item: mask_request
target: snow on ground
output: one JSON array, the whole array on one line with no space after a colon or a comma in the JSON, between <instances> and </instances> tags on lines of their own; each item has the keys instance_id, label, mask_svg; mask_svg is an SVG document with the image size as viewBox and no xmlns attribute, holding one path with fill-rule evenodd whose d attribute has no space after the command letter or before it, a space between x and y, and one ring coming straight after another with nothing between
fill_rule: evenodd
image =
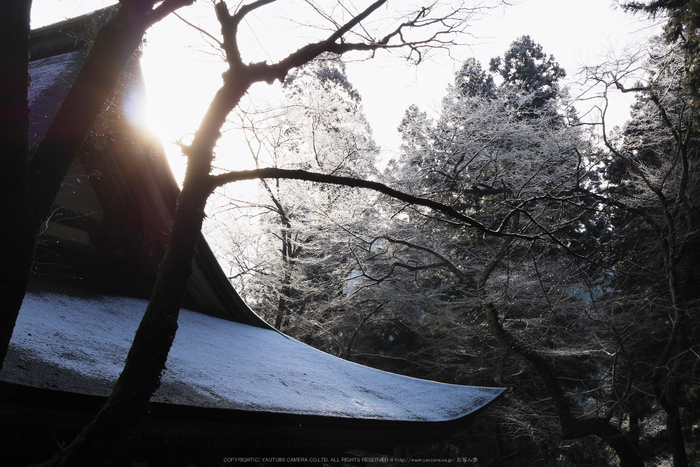
<instances>
[{"instance_id":1,"label":"snow on ground","mask_svg":"<svg viewBox=\"0 0 700 467\"><path fill-rule=\"evenodd\" d=\"M503 391L498 388L483 388L443 384L386 373L336 358L276 332L248 326L204 315L183 309L179 319L179 327L156 400L224 408L344 417L395 420L442 421L460 418L486 405ZM138 324L147 304L144 300L120 297L79 297L48 293L31 293L26 296L11 340L11 350L82 379L113 382L118 377ZM17 365L19 369L3 370L0 379L26 384L36 384L37 377L26 374L32 370L25 365ZM176 399L169 390L187 387L188 397Z\"/></svg>"}]
</instances>

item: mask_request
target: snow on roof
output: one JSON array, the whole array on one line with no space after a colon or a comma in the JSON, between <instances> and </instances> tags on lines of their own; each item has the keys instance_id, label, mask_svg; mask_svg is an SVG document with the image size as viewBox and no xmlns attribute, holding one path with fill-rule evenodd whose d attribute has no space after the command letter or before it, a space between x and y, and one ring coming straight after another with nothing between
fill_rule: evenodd
<instances>
[{"instance_id":1,"label":"snow on roof","mask_svg":"<svg viewBox=\"0 0 700 467\"><path fill-rule=\"evenodd\" d=\"M323 416L406 421L447 421L463 417L485 406L499 395L504 389L450 385L401 376L358 365L321 352L275 331L252 327L182 309L179 320L179 329L168 360L161 387L154 397L156 401L222 408ZM147 304L144 300L120 297L80 297L51 293L27 293L17 321L10 350L89 380L110 382L98 391L108 395L109 388L119 375L138 324ZM36 375L32 376L26 366L18 364L10 370L6 364L0 378L22 384L36 384ZM172 388L188 388L188 396L180 398Z\"/></svg>"},{"instance_id":2,"label":"snow on roof","mask_svg":"<svg viewBox=\"0 0 700 467\"><path fill-rule=\"evenodd\" d=\"M31 116L30 121L29 141L31 145L37 142L46 131L57 110L73 83L79 71L86 54L85 49L33 61L29 63L30 85L28 91L28 99Z\"/></svg>"}]
</instances>

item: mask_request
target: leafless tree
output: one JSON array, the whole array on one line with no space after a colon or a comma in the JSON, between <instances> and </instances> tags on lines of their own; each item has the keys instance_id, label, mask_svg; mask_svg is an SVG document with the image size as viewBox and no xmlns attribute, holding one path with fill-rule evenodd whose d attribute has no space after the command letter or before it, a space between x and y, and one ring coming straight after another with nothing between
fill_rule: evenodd
<instances>
[{"instance_id":1,"label":"leafless tree","mask_svg":"<svg viewBox=\"0 0 700 467\"><path fill-rule=\"evenodd\" d=\"M665 413L667 435L675 466L688 466L680 408L685 404L688 389L697 385L695 349L699 341L694 330L698 275L696 266L699 225L696 213L698 200L698 134L690 94L684 86L688 66L687 59L678 46L656 41L650 45L649 50L628 60L589 70L589 80L599 86L603 103L600 107L601 125L606 123L606 98L609 92L636 93L637 97L630 120L619 135L603 133L603 141L608 151L608 182L595 197L616 215L617 229L629 238L620 238L619 244L628 248L624 255L619 251L611 251L618 259L618 272L623 280L621 291L629 316L646 324L643 328L632 328L627 346L648 349L637 362L643 370L640 377ZM634 83L624 79L635 69L643 72ZM640 300L644 294L647 301Z\"/></svg>"},{"instance_id":2,"label":"leafless tree","mask_svg":"<svg viewBox=\"0 0 700 467\"><path fill-rule=\"evenodd\" d=\"M228 69L223 76L223 84L216 94L190 145L184 149L188 164L167 250L148 306L127 357L126 363L109 399L95 419L68 448L57 454L47 465L107 465L116 461L125 450L134 429L147 409L149 399L158 387L170 347L177 329L177 319L186 284L191 274L192 258L199 238L207 198L216 187L234 181L249 178L296 178L380 189L384 192L404 196L395 191L376 183L329 175L316 175L301 171L272 169L217 175L211 175L215 147L227 117L254 83L283 81L291 70L325 53L341 54L354 51L373 53L383 49L408 51L409 56L419 61L426 50L449 46L466 25L471 10L460 4L441 12L439 3L421 7L398 20L380 35L371 32L365 20L373 16L379 16L387 0L378 0L354 12L343 10L345 21L335 17L329 12L319 11L332 30L326 37L306 45L274 63L259 62L247 64L243 62L238 34L241 23L253 12L278 2L274 0L259 0L238 6L232 13L223 1L216 4L215 9L221 29L220 45L226 56ZM472 221L468 216L458 216L465 220ZM437 203L423 202L438 207Z\"/></svg>"},{"instance_id":3,"label":"leafless tree","mask_svg":"<svg viewBox=\"0 0 700 467\"><path fill-rule=\"evenodd\" d=\"M7 149L7 167L2 173L0 202L13 229L3 229L0 250L0 261L3 265L0 274L0 366L4 360L17 316L26 291L40 227L49 214L53 201L70 166L77 156L80 147L126 66L140 45L147 29L175 10L191 4L194 0L123 0L112 18L99 32L81 70L42 139L30 154L28 140L28 53L30 0L14 0L3 3L0 28L5 35L1 49L4 79L0 85L2 113L0 144Z\"/></svg>"}]
</instances>

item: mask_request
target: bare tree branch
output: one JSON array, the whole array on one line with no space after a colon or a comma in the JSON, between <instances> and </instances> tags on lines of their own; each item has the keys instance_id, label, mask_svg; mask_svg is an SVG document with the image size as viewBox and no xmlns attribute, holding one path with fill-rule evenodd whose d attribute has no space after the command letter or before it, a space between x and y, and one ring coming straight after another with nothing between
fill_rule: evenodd
<instances>
[{"instance_id":1,"label":"bare tree branch","mask_svg":"<svg viewBox=\"0 0 700 467\"><path fill-rule=\"evenodd\" d=\"M461 213L452 207L435 201L401 192L381 183L349 177L329 175L299 170L293 170L274 168L261 169L231 172L210 177L210 190L228 183L259 178L272 178L291 179L370 189L407 203L424 206L448 216L459 220L468 225L486 234L499 237L512 237L529 240L533 240L539 237L525 235L506 231L506 224L502 223L498 230L493 230L471 217Z\"/></svg>"},{"instance_id":2,"label":"bare tree branch","mask_svg":"<svg viewBox=\"0 0 700 467\"><path fill-rule=\"evenodd\" d=\"M192 5L195 0L166 0L146 15L146 20L148 27L149 27L162 20L169 14L174 12L182 7Z\"/></svg>"}]
</instances>

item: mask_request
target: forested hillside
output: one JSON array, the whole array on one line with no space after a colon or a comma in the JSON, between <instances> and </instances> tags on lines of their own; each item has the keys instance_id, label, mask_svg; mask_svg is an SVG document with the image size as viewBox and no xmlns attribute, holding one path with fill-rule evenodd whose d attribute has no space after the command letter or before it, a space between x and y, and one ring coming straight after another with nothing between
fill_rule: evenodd
<instances>
[{"instance_id":1,"label":"forested hillside","mask_svg":"<svg viewBox=\"0 0 700 467\"><path fill-rule=\"evenodd\" d=\"M507 394L463 432L410 457L459 459L481 466L687 466L700 464L700 317L700 153L700 1L654 0L621 4L628 13L655 17L666 24L664 34L641 47L641 53L622 55L583 70L584 95L569 95L566 70L530 36L520 36L487 66L465 56L438 109L407 108L400 126L401 152L389 160L374 141L359 93L347 77L344 58L363 61L391 52L417 65L435 53L450 53L470 35L469 25L485 8L510 2L358 2L279 2L272 0L224 3L209 5L210 31L185 19L225 67L198 125L178 145L188 165L170 227L157 233L167 239L150 299L112 394L90 425L45 465L123 465L166 367L206 215L226 223L218 249L229 262L229 279L251 307L282 332L344 359L411 376L459 384L507 387ZM139 56L147 30L194 0L121 0L91 40L85 60L43 137L29 145L29 45L31 0L1 1L0 136L5 164L0 185L6 221L0 256L0 368L5 357L31 276L38 239L65 177L97 120L133 56ZM285 96L276 108L246 107L251 89L280 82ZM608 120L608 102L616 95L634 96L629 121L615 128ZM220 143L225 132L241 134L248 154L232 154ZM251 46L265 34L287 44L279 56ZM218 190L235 182L252 181L243 192ZM216 189L218 213L204 211ZM173 102L187 90L172 91Z\"/></svg>"},{"instance_id":2,"label":"forested hillside","mask_svg":"<svg viewBox=\"0 0 700 467\"><path fill-rule=\"evenodd\" d=\"M468 226L453 216L359 189L284 180L262 181L254 198L231 200L226 208L230 238L218 247L229 257L232 282L259 314L287 334L340 357L390 371L452 383L507 386L507 396L475 427L434 448L434 453L478 457L480 465L694 465L698 458L700 411L697 368L700 343L698 328L700 226L695 48L669 22L669 34L648 44L644 54L586 69L586 82L599 92L593 119L580 117L564 83L566 71L529 36L520 37L487 67L467 58L448 87L436 118L414 105L407 109L400 127L401 155L389 161L381 160L362 110L362 99L347 78L342 60L326 54L289 75L285 83L285 102L273 112L239 115L255 164L370 179L419 198L437 201L472 220ZM612 128L606 119L606 101L613 93L635 93L631 117L622 127ZM691 11L670 10L673 18L691 18ZM686 26L697 35L697 22Z\"/></svg>"}]
</instances>

